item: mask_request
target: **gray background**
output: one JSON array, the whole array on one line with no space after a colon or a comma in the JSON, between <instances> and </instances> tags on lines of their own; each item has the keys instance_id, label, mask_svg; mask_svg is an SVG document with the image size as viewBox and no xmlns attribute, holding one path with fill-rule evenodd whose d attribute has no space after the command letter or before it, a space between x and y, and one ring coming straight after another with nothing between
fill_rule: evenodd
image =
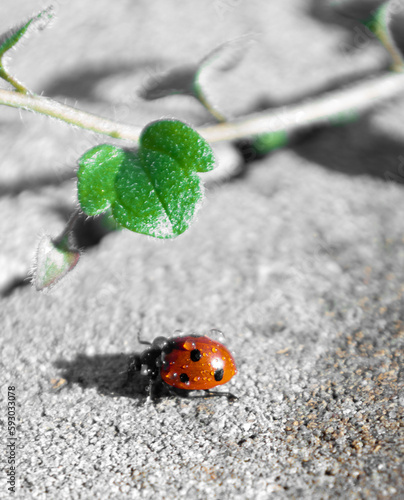
<instances>
[{"instance_id":1,"label":"gray background","mask_svg":"<svg viewBox=\"0 0 404 500\"><path fill-rule=\"evenodd\" d=\"M402 364L404 268L403 186L385 178L401 179L404 161L403 98L387 105L356 123L312 133L293 146L251 163L245 175L225 183L208 178L205 202L192 228L178 239L164 242L124 231L97 237L99 229L88 220L81 243L87 249L75 271L49 294L36 293L30 286L16 286L30 264L40 234L57 235L76 202L75 161L86 149L107 139L17 110L0 109L0 190L1 236L0 263L1 393L5 397L8 384L16 385L18 403L17 498L315 498L399 498L402 494L402 419L404 400L399 370ZM384 69L388 60L382 47L357 33L358 26L338 23L317 1L290 0L281 2L224 0L188 2L178 0L99 2L56 1L57 15L52 28L31 37L16 52L10 67L28 87L78 107L140 126L163 116L176 117L198 126L209 121L209 115L191 98L174 97L147 103L137 97L147 80L170 68L197 61L222 42L247 33L257 39L242 64L211 85L211 95L227 114L236 116L270 105L282 105ZM146 339L176 331L207 333L214 327L224 332L240 373L226 386L240 398L231 405L225 398L188 400L165 397L153 405L146 401L141 380L130 388L123 387L128 354L141 349L136 336L139 328ZM0 6L1 31L43 7L43 3L3 0ZM216 147L219 166L239 156L232 147ZM6 496L4 468L0 480L0 497ZM0 418L3 424L7 408L2 404Z\"/></svg>"}]
</instances>

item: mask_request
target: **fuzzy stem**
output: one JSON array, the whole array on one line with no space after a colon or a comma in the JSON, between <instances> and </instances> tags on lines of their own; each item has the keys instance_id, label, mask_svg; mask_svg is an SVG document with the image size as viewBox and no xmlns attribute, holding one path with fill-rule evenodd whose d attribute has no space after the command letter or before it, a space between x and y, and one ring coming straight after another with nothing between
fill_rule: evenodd
<instances>
[{"instance_id":1,"label":"fuzzy stem","mask_svg":"<svg viewBox=\"0 0 404 500\"><path fill-rule=\"evenodd\" d=\"M268 133L284 131L291 132L309 127L314 125L331 124L343 114L360 114L373 108L383 102L404 93L404 73L394 73L381 76L361 83L355 86L336 91L290 106L278 108L233 120L232 122L222 123L199 129L199 133L209 142L232 140Z\"/></svg>"},{"instance_id":2,"label":"fuzzy stem","mask_svg":"<svg viewBox=\"0 0 404 500\"><path fill-rule=\"evenodd\" d=\"M53 244L54 242L55 246L59 245L64 239L68 237L70 233L73 229L78 218L81 212L81 208L77 208L77 209L73 211L68 220L63 230L59 236L53 239Z\"/></svg>"},{"instance_id":3,"label":"fuzzy stem","mask_svg":"<svg viewBox=\"0 0 404 500\"><path fill-rule=\"evenodd\" d=\"M6 81L14 87L17 92L25 94L32 95L32 93L24 86L14 78L0 65L0 78L4 79Z\"/></svg>"},{"instance_id":4,"label":"fuzzy stem","mask_svg":"<svg viewBox=\"0 0 404 500\"><path fill-rule=\"evenodd\" d=\"M52 99L36 95L25 95L18 92L5 90L0 90L0 104L35 112L54 118L58 119L66 123L104 135L120 139L137 142L141 131L141 127L132 126L116 122L75 108L58 102Z\"/></svg>"},{"instance_id":5,"label":"fuzzy stem","mask_svg":"<svg viewBox=\"0 0 404 500\"><path fill-rule=\"evenodd\" d=\"M356 114L362 113L389 99L404 93L404 73L389 73L347 88L305 101L296 105L274 109L230 121L196 129L208 142L214 142L240 139L262 134L283 131L288 132L309 127L314 125L331 123L345 113ZM24 94L14 91L0 90L0 104L32 111L40 113L97 133L119 139L136 142L140 139L141 127L119 123L60 103L54 100L41 96Z\"/></svg>"},{"instance_id":6,"label":"fuzzy stem","mask_svg":"<svg viewBox=\"0 0 404 500\"><path fill-rule=\"evenodd\" d=\"M227 121L224 115L223 116L217 108L211 103L204 91L204 87L200 82L200 75L201 71L199 70L195 77L195 81L193 87L195 97L199 100L202 105L208 110L217 121L222 123Z\"/></svg>"}]
</instances>

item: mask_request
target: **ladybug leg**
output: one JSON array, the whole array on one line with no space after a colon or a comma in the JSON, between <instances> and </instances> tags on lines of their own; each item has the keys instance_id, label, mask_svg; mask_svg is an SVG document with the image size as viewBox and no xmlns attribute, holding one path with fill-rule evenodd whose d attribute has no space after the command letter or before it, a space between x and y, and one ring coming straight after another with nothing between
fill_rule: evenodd
<instances>
[{"instance_id":1,"label":"ladybug leg","mask_svg":"<svg viewBox=\"0 0 404 500\"><path fill-rule=\"evenodd\" d=\"M209 390L205 390L206 395L201 397L227 397L229 401L234 401L238 399L238 397L229 392L220 392L212 391L208 389Z\"/></svg>"},{"instance_id":2,"label":"ladybug leg","mask_svg":"<svg viewBox=\"0 0 404 500\"><path fill-rule=\"evenodd\" d=\"M148 391L148 397L150 401L154 401L158 399L160 397L161 391L161 387L162 385L161 380L155 379L151 379L149 380Z\"/></svg>"},{"instance_id":3,"label":"ladybug leg","mask_svg":"<svg viewBox=\"0 0 404 500\"><path fill-rule=\"evenodd\" d=\"M149 382L148 389L148 395L150 400L153 401L156 399L157 399L156 392L156 385L154 380L150 380Z\"/></svg>"},{"instance_id":4,"label":"ladybug leg","mask_svg":"<svg viewBox=\"0 0 404 500\"><path fill-rule=\"evenodd\" d=\"M129 358L128 369L127 368L128 373L133 373L141 370L141 363L139 354L134 354Z\"/></svg>"},{"instance_id":5,"label":"ladybug leg","mask_svg":"<svg viewBox=\"0 0 404 500\"><path fill-rule=\"evenodd\" d=\"M147 345L151 346L152 344L151 342L141 339L140 334L141 333L139 329L137 333L138 342L141 344Z\"/></svg>"},{"instance_id":6,"label":"ladybug leg","mask_svg":"<svg viewBox=\"0 0 404 500\"><path fill-rule=\"evenodd\" d=\"M136 372L140 371L141 367L140 356L137 354L135 354L129 358L128 366L126 371L127 377L127 378L124 384L125 386L131 383Z\"/></svg>"},{"instance_id":7,"label":"ladybug leg","mask_svg":"<svg viewBox=\"0 0 404 500\"><path fill-rule=\"evenodd\" d=\"M167 386L168 392L169 390L170 395L182 398L188 398L190 397L189 394L190 391L183 389L176 388L171 386Z\"/></svg>"},{"instance_id":8,"label":"ladybug leg","mask_svg":"<svg viewBox=\"0 0 404 500\"><path fill-rule=\"evenodd\" d=\"M171 395L183 398L194 399L206 398L213 397L227 397L229 401L234 401L238 399L236 396L229 392L217 392L208 390L204 390L205 394L191 395L189 390L181 389L176 388L168 386L168 390Z\"/></svg>"}]
</instances>

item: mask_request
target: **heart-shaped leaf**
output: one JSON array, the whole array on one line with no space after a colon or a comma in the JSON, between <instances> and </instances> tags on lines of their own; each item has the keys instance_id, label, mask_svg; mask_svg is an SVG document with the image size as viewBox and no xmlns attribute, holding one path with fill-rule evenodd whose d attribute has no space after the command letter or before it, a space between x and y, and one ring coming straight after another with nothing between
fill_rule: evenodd
<instances>
[{"instance_id":1,"label":"heart-shaped leaf","mask_svg":"<svg viewBox=\"0 0 404 500\"><path fill-rule=\"evenodd\" d=\"M98 215L110 207L114 218L122 226L133 231L160 238L172 238L182 233L189 227L202 198L202 187L197 172L206 172L212 169L214 165L213 153L207 142L194 130L180 121L172 120L161 120L149 124L141 134L139 147L137 151L121 148L107 144L94 147L83 155L79 160L78 183L78 197L82 210L88 215Z\"/></svg>"}]
</instances>

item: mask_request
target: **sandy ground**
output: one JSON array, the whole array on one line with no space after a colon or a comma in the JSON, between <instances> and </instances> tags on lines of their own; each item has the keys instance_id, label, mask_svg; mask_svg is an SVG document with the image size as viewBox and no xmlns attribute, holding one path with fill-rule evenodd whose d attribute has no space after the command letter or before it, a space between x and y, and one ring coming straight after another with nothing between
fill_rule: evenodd
<instances>
[{"instance_id":1,"label":"sandy ground","mask_svg":"<svg viewBox=\"0 0 404 500\"><path fill-rule=\"evenodd\" d=\"M16 491L12 498L154 498L169 499L398 498L403 496L403 384L402 377L404 262L404 208L403 185L385 179L401 180L404 151L402 125L404 100L398 100L348 126L314 132L296 144L250 163L244 175L226 182L208 182L206 200L192 228L176 240L163 242L121 230L102 237L93 221L85 222L79 243L87 249L76 270L50 294L36 293L30 286L14 286L30 265L40 234L58 234L76 201L75 161L86 149L106 139L13 109L0 109L0 191L1 235L0 268L1 393L5 402L8 386L15 386L17 404ZM59 0L53 27L33 36L19 48L9 67L32 89L87 110L141 126L158 117L175 117L197 125L209 122L209 115L192 99L175 97L144 103L138 96L146 81L173 67L196 62L221 42L249 33L257 40L242 64L212 84L211 95L226 113L237 116L270 105L290 102L384 68L387 60L383 50L370 40L359 40L355 26L342 25L312 1L290 0L281 2L218 0L207 2L159 1L84 2ZM139 349L137 330L147 339L177 331L206 333L215 327L224 332L240 372L227 386L239 400L164 398L148 403L142 382L124 388L126 362L130 354ZM43 3L5 0L0 4L1 31L43 7ZM0 498L8 498L5 468L1 467ZM2 459L7 460L6 433L3 429ZM6 404L1 403L0 421L6 422ZM218 149L219 162L226 159Z\"/></svg>"}]
</instances>

